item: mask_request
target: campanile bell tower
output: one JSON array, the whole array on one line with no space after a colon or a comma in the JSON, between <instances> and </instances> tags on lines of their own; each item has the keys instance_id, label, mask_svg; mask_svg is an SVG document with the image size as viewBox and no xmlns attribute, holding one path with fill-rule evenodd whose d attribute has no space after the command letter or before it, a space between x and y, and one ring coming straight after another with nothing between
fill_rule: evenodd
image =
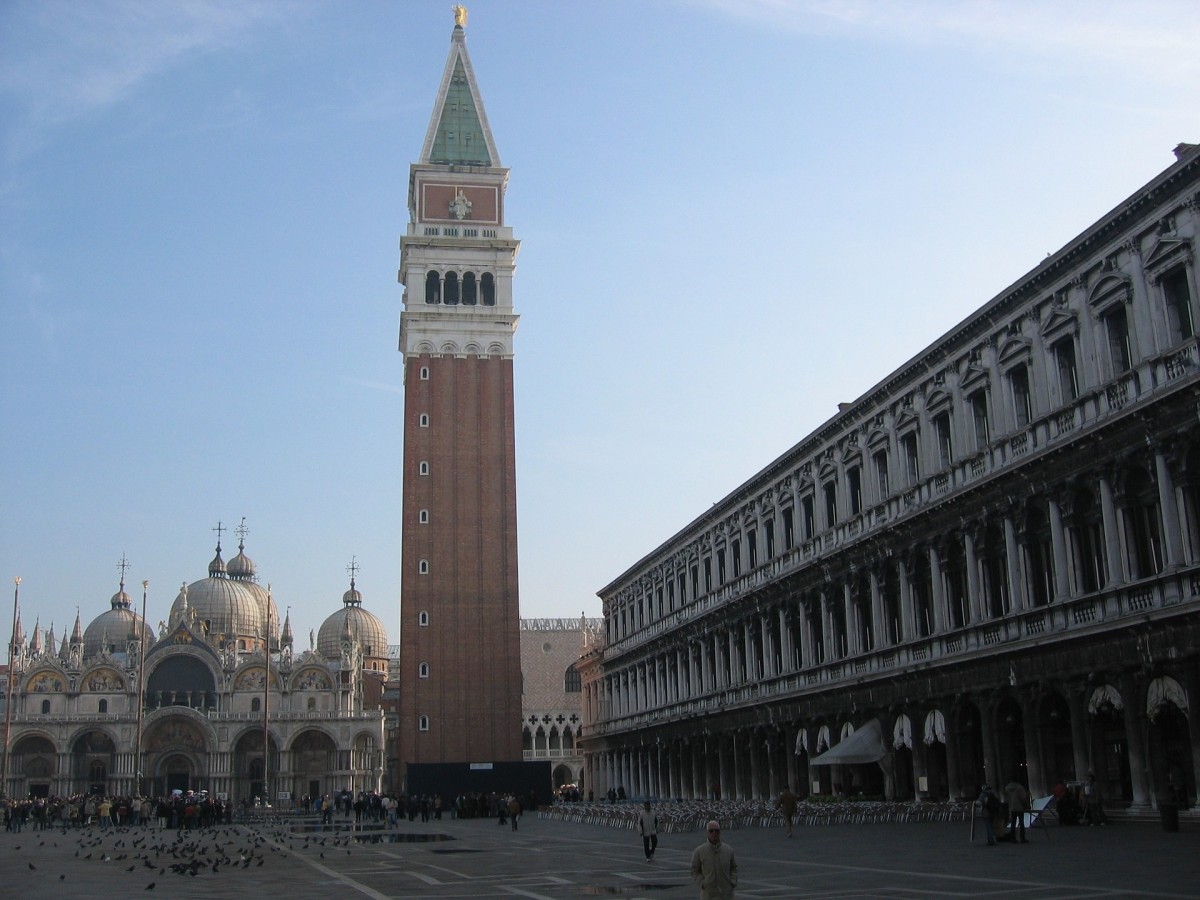
<instances>
[{"instance_id":1,"label":"campanile bell tower","mask_svg":"<svg viewBox=\"0 0 1200 900\"><path fill-rule=\"evenodd\" d=\"M407 233L401 238L399 280L404 286L399 342L405 365L402 535L400 720L397 747L400 764L521 760L521 701L514 426L513 342L518 320L513 308L512 285L519 245L505 221L504 202L509 172L500 162L465 43L466 11L459 5L449 53L419 161L410 166Z\"/></svg>"}]
</instances>

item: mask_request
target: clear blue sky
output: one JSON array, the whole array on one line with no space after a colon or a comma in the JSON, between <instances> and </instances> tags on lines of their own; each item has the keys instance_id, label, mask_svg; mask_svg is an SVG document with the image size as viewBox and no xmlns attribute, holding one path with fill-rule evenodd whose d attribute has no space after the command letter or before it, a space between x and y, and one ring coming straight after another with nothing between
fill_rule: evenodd
<instances>
[{"instance_id":1,"label":"clear blue sky","mask_svg":"<svg viewBox=\"0 0 1200 900\"><path fill-rule=\"evenodd\" d=\"M503 3L469 2L468 46L503 163L511 169L507 218L523 243L515 285L518 476L522 615L599 615L597 590L1018 277L1172 162L1175 143L1200 141L1200 3L691 0ZM396 349L401 290L395 280L410 164L422 144L453 27L450 0L395 2L6 2L0 6L0 586L20 574L23 624L69 628L79 608L84 624L106 609L126 553L131 586L149 578L149 620L164 618L180 584L204 577L219 521L248 524L247 550L301 637L339 607L353 556L365 602L398 641L402 360Z\"/></svg>"}]
</instances>

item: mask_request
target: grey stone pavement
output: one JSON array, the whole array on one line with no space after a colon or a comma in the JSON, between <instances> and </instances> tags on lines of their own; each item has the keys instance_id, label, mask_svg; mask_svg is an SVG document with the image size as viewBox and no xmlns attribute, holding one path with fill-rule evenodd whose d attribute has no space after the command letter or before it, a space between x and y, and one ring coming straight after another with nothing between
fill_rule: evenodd
<instances>
[{"instance_id":1,"label":"grey stone pavement","mask_svg":"<svg viewBox=\"0 0 1200 900\"><path fill-rule=\"evenodd\" d=\"M687 876L691 851L704 839L700 832L662 835L654 862L645 862L637 831L553 821L526 814L516 833L487 819L407 823L383 835L336 830L318 834L293 833L282 827L228 827L185 833L136 829L0 833L0 897L64 900L166 896L174 898L259 897L323 900L351 898L694 898L699 895ZM1027 898L1200 897L1200 824L1186 820L1178 833L1167 833L1156 823L1119 822L1100 827L1038 827L1025 845L986 846L980 833L972 844L967 823L853 824L797 827L791 840L778 829L727 830L723 836L734 847L740 866L739 898Z\"/></svg>"}]
</instances>

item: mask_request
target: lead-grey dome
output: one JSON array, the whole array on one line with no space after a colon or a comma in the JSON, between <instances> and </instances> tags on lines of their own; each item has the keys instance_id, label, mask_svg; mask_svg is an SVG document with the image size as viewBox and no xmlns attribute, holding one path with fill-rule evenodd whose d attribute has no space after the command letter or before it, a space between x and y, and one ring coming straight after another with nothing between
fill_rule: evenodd
<instances>
[{"instance_id":1,"label":"lead-grey dome","mask_svg":"<svg viewBox=\"0 0 1200 900\"><path fill-rule=\"evenodd\" d=\"M83 654L85 658L98 655L105 650L114 654L124 653L129 639L138 639L138 631L148 647L155 640L153 629L147 627L145 621L131 609L132 601L122 581L118 591L110 600L111 608L95 618L83 633Z\"/></svg>"},{"instance_id":2,"label":"lead-grey dome","mask_svg":"<svg viewBox=\"0 0 1200 900\"><path fill-rule=\"evenodd\" d=\"M244 542L239 542L239 553L225 566L229 579L244 587L254 596L260 607L262 619L268 623L268 631L273 638L279 634L280 625L277 607L269 590L256 583L257 569L255 563L244 553Z\"/></svg>"},{"instance_id":3,"label":"lead-grey dome","mask_svg":"<svg viewBox=\"0 0 1200 900\"><path fill-rule=\"evenodd\" d=\"M218 544L215 556L208 568L209 576L182 588L171 608L170 619L172 626L185 619L205 628L210 637L217 639L248 638L261 638L268 627L273 635L278 624L278 616L265 591L243 574L236 578L229 577L227 565L221 559L221 549ZM245 568L239 564L240 571L245 573Z\"/></svg>"},{"instance_id":4,"label":"lead-grey dome","mask_svg":"<svg viewBox=\"0 0 1200 900\"><path fill-rule=\"evenodd\" d=\"M361 606L362 598L352 578L350 588L343 596L343 608L330 615L320 627L317 640L317 652L329 660L340 656L343 637L351 637L358 642L365 657L387 658L387 632L379 618Z\"/></svg>"}]
</instances>

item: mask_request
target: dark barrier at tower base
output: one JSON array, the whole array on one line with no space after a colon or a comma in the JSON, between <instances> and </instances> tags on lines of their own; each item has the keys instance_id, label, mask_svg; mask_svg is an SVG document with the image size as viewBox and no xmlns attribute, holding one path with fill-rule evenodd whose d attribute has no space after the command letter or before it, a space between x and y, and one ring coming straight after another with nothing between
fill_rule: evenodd
<instances>
[{"instance_id":1,"label":"dark barrier at tower base","mask_svg":"<svg viewBox=\"0 0 1200 900\"><path fill-rule=\"evenodd\" d=\"M551 798L551 762L535 761L480 763L444 763L408 764L406 768L406 788L409 795L441 795L444 799L464 793L483 793L516 794L522 798L534 797L539 804L549 803Z\"/></svg>"}]
</instances>

